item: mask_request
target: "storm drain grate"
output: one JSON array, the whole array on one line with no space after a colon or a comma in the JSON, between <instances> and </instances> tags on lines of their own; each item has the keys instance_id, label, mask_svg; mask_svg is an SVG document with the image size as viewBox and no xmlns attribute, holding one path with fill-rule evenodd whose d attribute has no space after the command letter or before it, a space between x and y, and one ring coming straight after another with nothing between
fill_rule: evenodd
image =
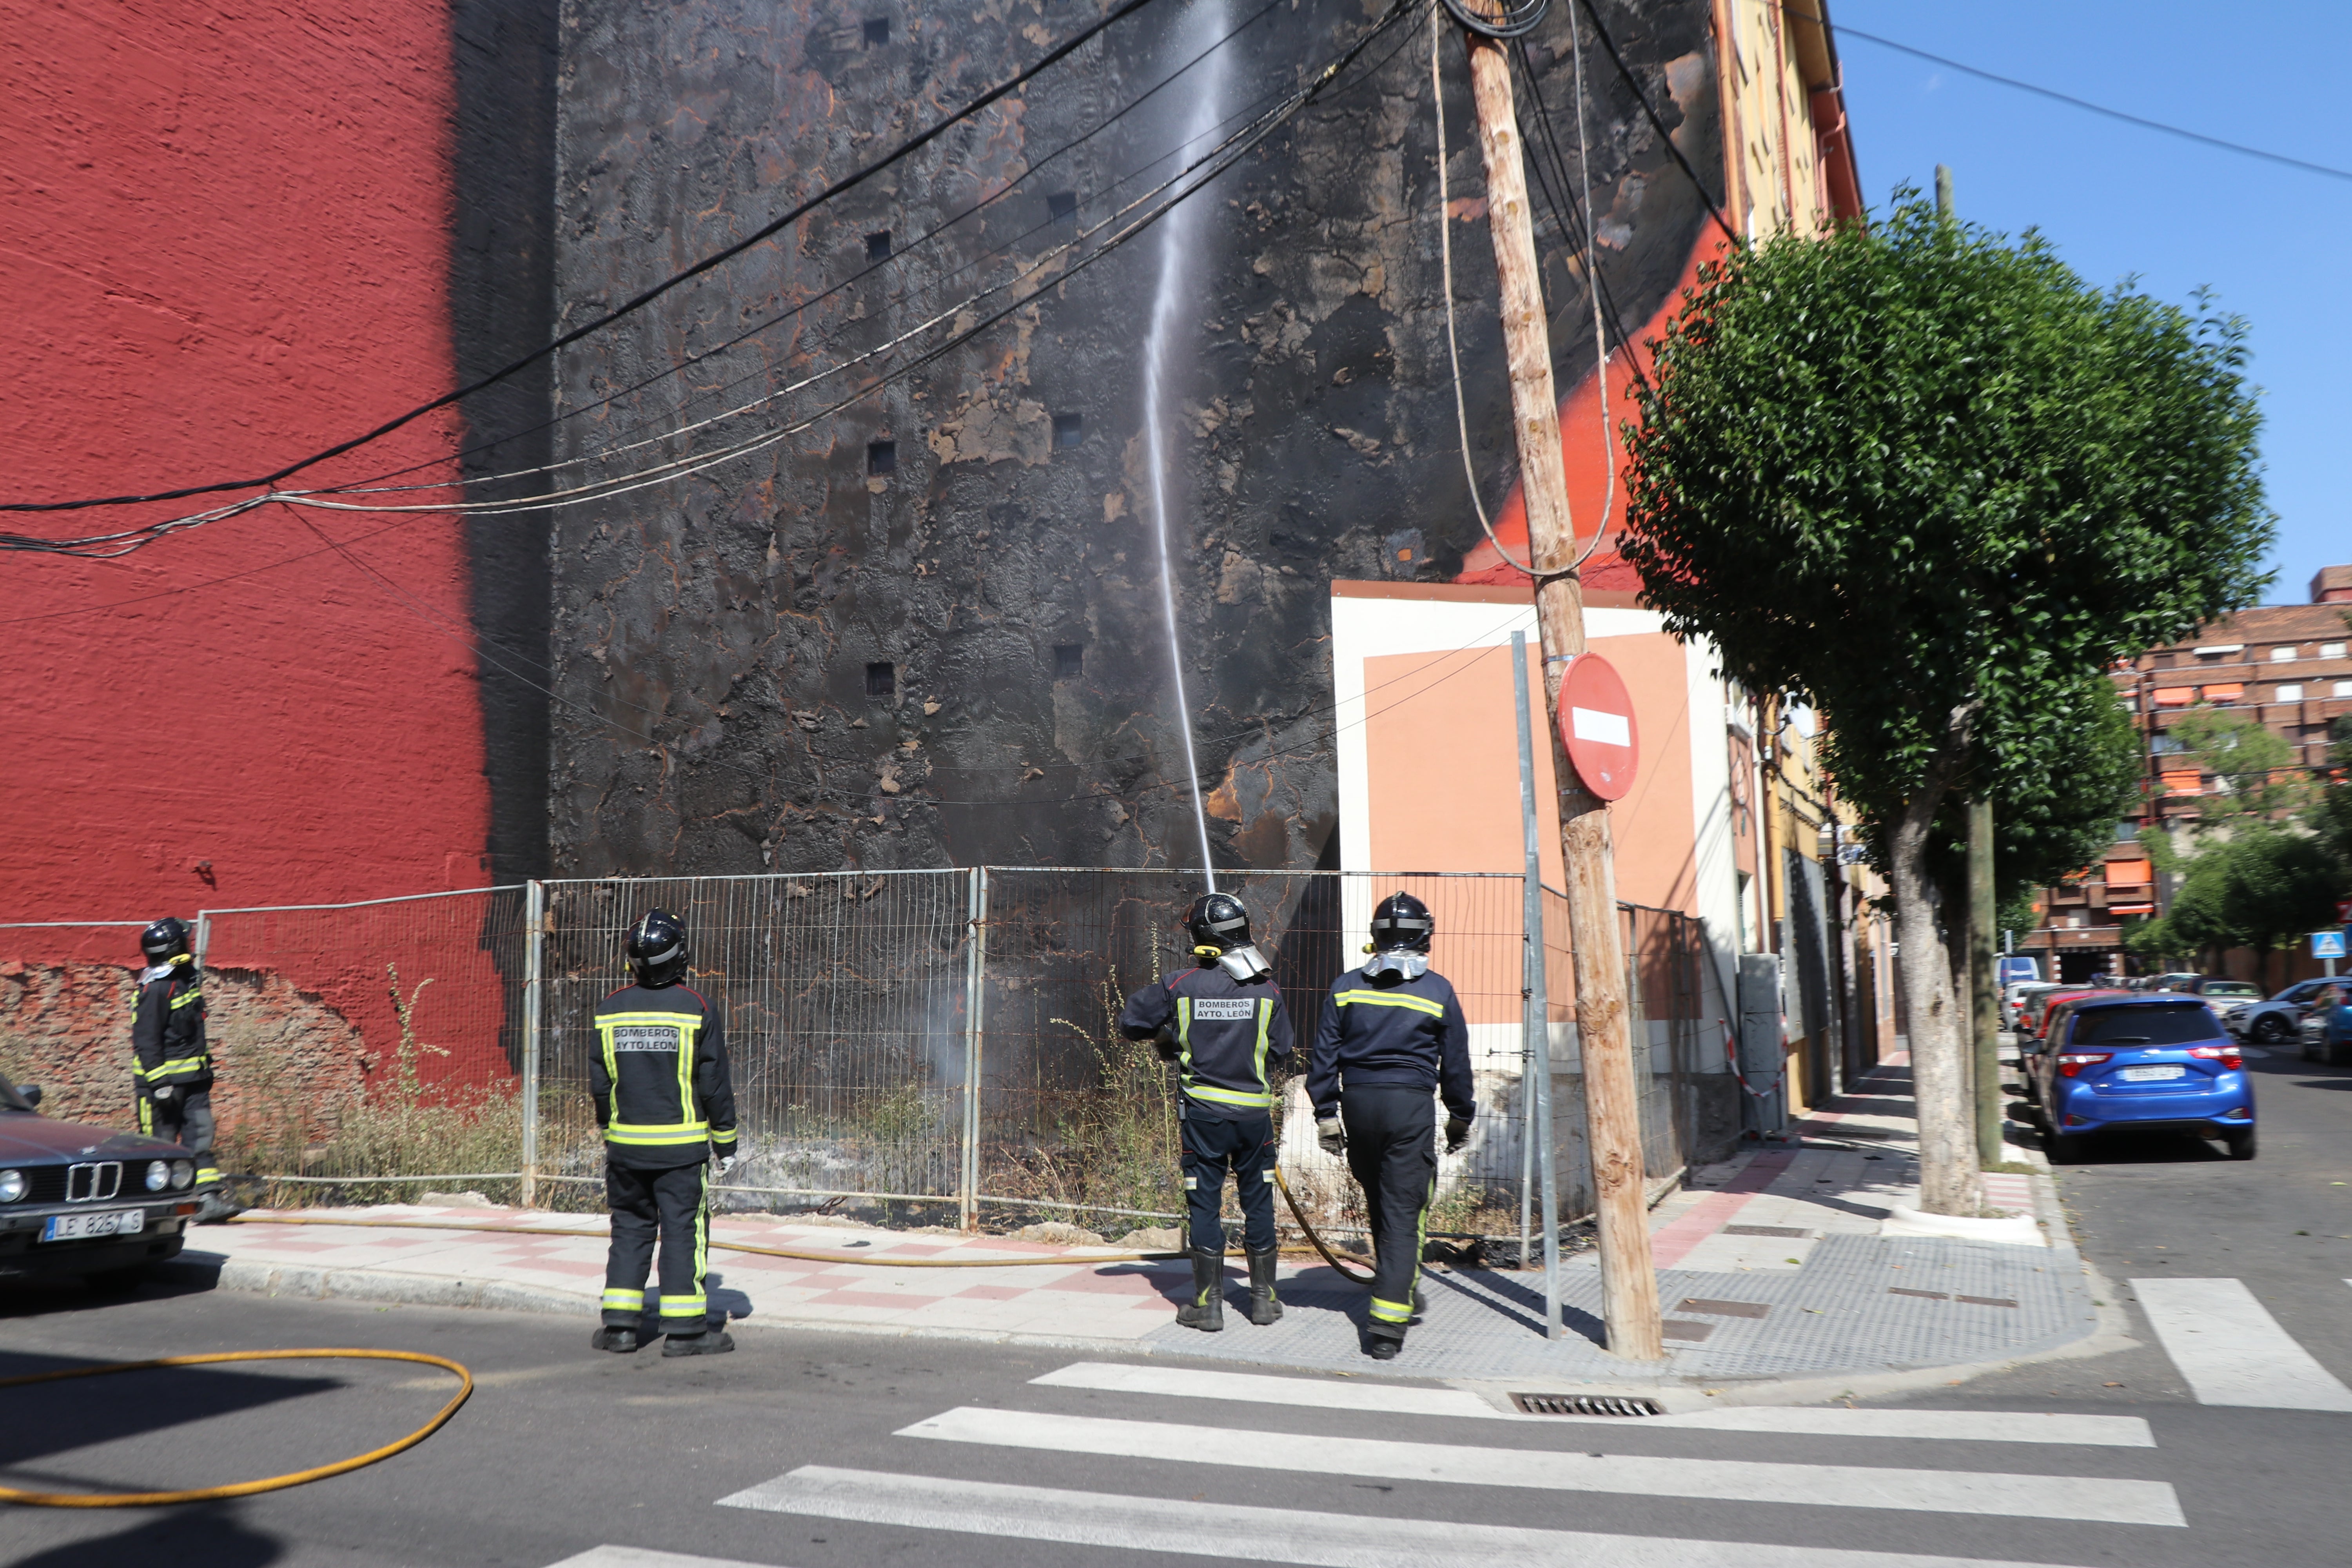
<instances>
[{"instance_id":1,"label":"storm drain grate","mask_svg":"<svg viewBox=\"0 0 2352 1568\"><path fill-rule=\"evenodd\" d=\"M1814 1233L1806 1228L1754 1225L1727 1225L1721 1227L1724 1234L1736 1236L1780 1237L1802 1239L1811 1238Z\"/></svg>"},{"instance_id":2,"label":"storm drain grate","mask_svg":"<svg viewBox=\"0 0 2352 1568\"><path fill-rule=\"evenodd\" d=\"M1662 1407L1653 1400L1639 1397L1591 1394L1554 1394L1515 1393L1510 1396L1515 1406L1522 1413L1541 1415L1620 1416L1653 1416L1664 1414Z\"/></svg>"}]
</instances>

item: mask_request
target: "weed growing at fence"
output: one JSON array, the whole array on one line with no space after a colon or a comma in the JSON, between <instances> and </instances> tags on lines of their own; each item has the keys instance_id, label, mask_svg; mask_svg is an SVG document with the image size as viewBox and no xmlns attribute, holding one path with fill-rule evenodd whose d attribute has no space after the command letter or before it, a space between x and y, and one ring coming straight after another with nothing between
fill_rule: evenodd
<instances>
[{"instance_id":1,"label":"weed growing at fence","mask_svg":"<svg viewBox=\"0 0 2352 1568\"><path fill-rule=\"evenodd\" d=\"M329 1108L305 1103L280 1080L278 1065L269 1054L257 1052L239 1065L251 1076L243 1113L220 1140L226 1167L263 1177L265 1205L417 1202L427 1188L446 1188L452 1177L517 1172L520 1166L523 1120L521 1098L511 1087L443 1083L426 1089L418 1068L424 1056L450 1054L419 1037L415 1019L416 1000L436 981L428 976L404 994L395 964L385 968L401 1035L388 1075ZM517 1195L517 1181L473 1179L462 1184L501 1202ZM332 1177L420 1177L415 1182L376 1180L341 1185ZM309 1142L308 1130L323 1126L321 1141ZM291 1175L326 1180L270 1180Z\"/></svg>"},{"instance_id":2,"label":"weed growing at fence","mask_svg":"<svg viewBox=\"0 0 2352 1568\"><path fill-rule=\"evenodd\" d=\"M1055 1016L1047 1021L1093 1042L1097 1081L1087 1089L1039 1091L1041 1125L1025 1143L984 1150L981 1188L992 1199L1042 1200L1043 1204L1173 1214L1182 1210L1175 1077L1148 1042L1130 1041L1109 1026L1097 1033L1070 1019ZM1126 995L1115 971L1098 984L1103 1018L1116 1020ZM1056 1205L1055 1215L1073 1212Z\"/></svg>"}]
</instances>

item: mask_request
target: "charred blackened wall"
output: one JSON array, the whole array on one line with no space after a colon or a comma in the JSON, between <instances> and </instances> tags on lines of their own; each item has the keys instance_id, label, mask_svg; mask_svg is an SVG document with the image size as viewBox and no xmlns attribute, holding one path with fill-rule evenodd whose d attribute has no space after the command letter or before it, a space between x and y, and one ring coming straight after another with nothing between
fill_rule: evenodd
<instances>
[{"instance_id":1,"label":"charred blackened wall","mask_svg":"<svg viewBox=\"0 0 2352 1568\"><path fill-rule=\"evenodd\" d=\"M1167 176L1202 77L1197 72L1105 125L1184 63L1202 17L1161 0L975 120L760 247L562 357L555 381L565 482L687 457L808 422L734 462L559 514L552 524L553 855L560 872L730 872L961 863L1189 864L1198 859L1170 677L1143 442L1143 353L1164 227L1072 271ZM1221 863L1312 865L1334 829L1328 584L1334 577L1453 577L1479 537L1460 460L1445 345L1427 14L1418 11L1378 37L1336 86L1207 188L1172 395L1171 537L1184 666ZM572 4L562 15L558 153L558 325L572 325L758 226L1097 19L1091 5L986 0L951 12L807 1ZM1672 293L1700 239L1706 207L1586 26L1587 132L1601 265L1621 319L1638 326ZM1513 485L1506 389L1463 52L1449 26L1444 39L1457 292L1475 466L1491 509ZM1702 178L1720 184L1714 61L1705 0L1601 5L1626 62ZM1381 8L1334 0L1268 7L1231 0L1223 126L1237 128L1372 27ZM1580 258L1549 207L1538 215L1562 393L1591 371L1593 342ZM1529 43L1528 65L1575 174L1568 5ZM835 413L837 400L1043 282L1053 287L991 330ZM757 413L678 437L679 426L765 397ZM1528 136L1543 139L1522 81Z\"/></svg>"}]
</instances>

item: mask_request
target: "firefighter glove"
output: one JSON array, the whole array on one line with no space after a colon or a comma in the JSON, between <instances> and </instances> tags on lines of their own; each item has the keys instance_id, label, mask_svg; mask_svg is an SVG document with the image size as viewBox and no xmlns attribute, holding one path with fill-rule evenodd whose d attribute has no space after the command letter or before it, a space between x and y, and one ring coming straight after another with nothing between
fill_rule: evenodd
<instances>
[{"instance_id":1,"label":"firefighter glove","mask_svg":"<svg viewBox=\"0 0 2352 1568\"><path fill-rule=\"evenodd\" d=\"M1340 1121L1336 1118L1320 1119L1318 1123L1318 1137L1319 1144L1326 1152L1336 1156L1343 1153L1346 1147L1346 1136Z\"/></svg>"},{"instance_id":2,"label":"firefighter glove","mask_svg":"<svg viewBox=\"0 0 2352 1568\"><path fill-rule=\"evenodd\" d=\"M1449 1116L1444 1130L1444 1150L1448 1154L1459 1152L1467 1142L1471 1125L1469 1120L1457 1116Z\"/></svg>"},{"instance_id":3,"label":"firefighter glove","mask_svg":"<svg viewBox=\"0 0 2352 1568\"><path fill-rule=\"evenodd\" d=\"M717 1164L717 1175L723 1180L737 1164L740 1157L735 1154L728 1154L718 1157Z\"/></svg>"},{"instance_id":4,"label":"firefighter glove","mask_svg":"<svg viewBox=\"0 0 2352 1568\"><path fill-rule=\"evenodd\" d=\"M1164 1026L1153 1038L1153 1048L1162 1061L1172 1063L1179 1059L1182 1047L1180 1040Z\"/></svg>"},{"instance_id":5,"label":"firefighter glove","mask_svg":"<svg viewBox=\"0 0 2352 1568\"><path fill-rule=\"evenodd\" d=\"M175 1089L168 1086L156 1089L152 1092L153 1099L160 1102L169 1102L174 1098Z\"/></svg>"}]
</instances>

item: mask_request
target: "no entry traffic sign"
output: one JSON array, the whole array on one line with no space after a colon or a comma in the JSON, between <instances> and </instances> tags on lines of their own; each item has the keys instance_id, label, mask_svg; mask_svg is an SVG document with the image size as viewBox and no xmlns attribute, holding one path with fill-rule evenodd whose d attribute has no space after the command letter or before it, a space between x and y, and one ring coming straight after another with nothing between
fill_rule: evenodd
<instances>
[{"instance_id":1,"label":"no entry traffic sign","mask_svg":"<svg viewBox=\"0 0 2352 1568\"><path fill-rule=\"evenodd\" d=\"M1601 656L1588 652L1574 658L1568 669L1559 698L1558 724L1561 739L1580 778L1593 794L1607 802L1622 798L1633 785L1638 761L1638 732L1631 697L1619 673Z\"/></svg>"}]
</instances>

